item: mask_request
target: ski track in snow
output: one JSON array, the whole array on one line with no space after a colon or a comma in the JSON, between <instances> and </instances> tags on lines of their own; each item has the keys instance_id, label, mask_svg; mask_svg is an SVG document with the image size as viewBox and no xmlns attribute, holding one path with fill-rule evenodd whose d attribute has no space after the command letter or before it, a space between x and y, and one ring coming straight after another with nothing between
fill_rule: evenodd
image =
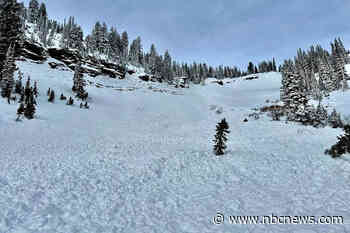
<instances>
[{"instance_id":1,"label":"ski track in snow","mask_svg":"<svg viewBox=\"0 0 350 233\"><path fill-rule=\"evenodd\" d=\"M194 86L189 89L179 90L183 95L176 96L168 93L156 93L148 89L149 85L161 89L173 89L162 84L140 82L134 77L128 76L126 80L117 80L100 77L87 79L106 85L122 87L138 87L132 92L117 92L110 88L97 88L93 85L87 88L91 97L89 110L78 109L79 101L72 107L57 99L62 92L69 97L73 73L49 69L47 64L39 65L26 62L18 62L19 68L38 82L40 93L37 119L30 121L14 122L17 105L7 105L6 100L0 99L0 229L0 233L34 233L131 232L164 233L260 232L327 233L350 232L350 170L349 160L343 159L336 160L324 155L323 151L336 141L336 137L341 131L337 129L318 129L280 122L273 122L267 117L242 123L253 108L263 105L266 99L274 100L279 98L280 76L275 73L262 74L260 79L248 81L239 79L224 86L209 83L205 86ZM314 216L341 215L347 224L341 225L233 225L226 222L222 225L214 225L211 220L218 212L228 215L273 215L283 216L310 215ZM216 123L224 117L228 120L230 131L227 153L221 158L212 154L212 141ZM52 104L45 101L48 87L54 88L57 100ZM217 108L223 108L221 115L215 112Z\"/></svg>"}]
</instances>

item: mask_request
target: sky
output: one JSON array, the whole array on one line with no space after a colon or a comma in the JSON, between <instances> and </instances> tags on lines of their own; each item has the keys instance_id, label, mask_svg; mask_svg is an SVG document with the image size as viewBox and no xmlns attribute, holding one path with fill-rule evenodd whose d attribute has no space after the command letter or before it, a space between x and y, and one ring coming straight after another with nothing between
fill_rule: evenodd
<instances>
[{"instance_id":1,"label":"sky","mask_svg":"<svg viewBox=\"0 0 350 233\"><path fill-rule=\"evenodd\" d=\"M141 36L144 51L149 51L150 46L153 42L161 55L167 48L174 60L181 62L205 62L211 65L235 65L245 70L250 60L256 64L262 60L275 58L279 64L285 59L294 57L298 48L308 49L312 44L320 44L325 48L329 49L331 41L336 37L342 38L346 47L350 47L350 0L292 0L288 1L268 0L178 0L174 1L160 0L59 0L38 0L46 4L49 17L63 22L64 18L74 15L78 24L82 26L85 34L90 33L96 21L106 22L108 27L115 26L120 33L125 30L129 33L129 41ZM27 7L29 0L24 0Z\"/></svg>"}]
</instances>

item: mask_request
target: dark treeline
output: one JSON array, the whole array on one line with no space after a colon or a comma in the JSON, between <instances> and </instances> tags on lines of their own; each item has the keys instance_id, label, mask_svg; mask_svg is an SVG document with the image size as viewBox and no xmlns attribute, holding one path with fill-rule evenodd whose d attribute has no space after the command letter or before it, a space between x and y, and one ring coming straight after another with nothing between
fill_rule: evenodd
<instances>
[{"instance_id":1,"label":"dark treeline","mask_svg":"<svg viewBox=\"0 0 350 233\"><path fill-rule=\"evenodd\" d=\"M274 57L272 61L263 61L256 66L251 62L249 62L247 70L247 74L254 74L259 73L272 72L272 71L276 72L277 70L277 68L276 63Z\"/></svg>"}]
</instances>

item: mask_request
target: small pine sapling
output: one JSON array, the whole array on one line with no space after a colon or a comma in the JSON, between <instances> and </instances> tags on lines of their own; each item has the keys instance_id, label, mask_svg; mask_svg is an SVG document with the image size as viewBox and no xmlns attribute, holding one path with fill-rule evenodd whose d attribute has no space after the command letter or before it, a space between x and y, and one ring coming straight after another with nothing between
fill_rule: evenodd
<instances>
[{"instance_id":1,"label":"small pine sapling","mask_svg":"<svg viewBox=\"0 0 350 233\"><path fill-rule=\"evenodd\" d=\"M38 92L37 83L35 80L34 85L33 93L36 98L38 97Z\"/></svg>"},{"instance_id":2,"label":"small pine sapling","mask_svg":"<svg viewBox=\"0 0 350 233\"><path fill-rule=\"evenodd\" d=\"M63 92L60 97L60 100L66 100L67 99L63 94Z\"/></svg>"},{"instance_id":3,"label":"small pine sapling","mask_svg":"<svg viewBox=\"0 0 350 233\"><path fill-rule=\"evenodd\" d=\"M20 119L23 114L25 110L24 105L22 102L17 110L17 117L16 121L20 121Z\"/></svg>"},{"instance_id":4,"label":"small pine sapling","mask_svg":"<svg viewBox=\"0 0 350 233\"><path fill-rule=\"evenodd\" d=\"M54 90L51 90L48 101L53 103L55 99L55 95Z\"/></svg>"},{"instance_id":5,"label":"small pine sapling","mask_svg":"<svg viewBox=\"0 0 350 233\"><path fill-rule=\"evenodd\" d=\"M73 105L74 103L74 101L72 97L70 96L67 102L67 105Z\"/></svg>"},{"instance_id":6,"label":"small pine sapling","mask_svg":"<svg viewBox=\"0 0 350 233\"><path fill-rule=\"evenodd\" d=\"M227 129L229 129L229 126L225 119L225 117L222 121L217 124L216 128L216 132L215 139L212 141L215 143L214 146L214 151L217 156L223 155L224 154L224 150L227 148L226 144L227 138L227 134L231 132Z\"/></svg>"}]
</instances>

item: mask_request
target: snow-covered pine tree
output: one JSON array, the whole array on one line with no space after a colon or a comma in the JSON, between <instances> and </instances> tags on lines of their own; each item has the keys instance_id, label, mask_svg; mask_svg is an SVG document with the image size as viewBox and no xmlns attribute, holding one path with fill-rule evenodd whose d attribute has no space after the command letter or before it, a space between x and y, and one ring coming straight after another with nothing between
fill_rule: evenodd
<instances>
[{"instance_id":1,"label":"snow-covered pine tree","mask_svg":"<svg viewBox=\"0 0 350 233\"><path fill-rule=\"evenodd\" d=\"M2 71L1 90L1 96L5 98L10 98L14 84L14 75L15 69L14 50L15 52L14 44L11 44L8 49L6 57L6 60Z\"/></svg>"},{"instance_id":2,"label":"snow-covered pine tree","mask_svg":"<svg viewBox=\"0 0 350 233\"><path fill-rule=\"evenodd\" d=\"M83 32L80 26L76 25L73 25L72 29L71 29L69 38L68 43L69 48L78 50L79 52L83 50Z\"/></svg>"},{"instance_id":3,"label":"snow-covered pine tree","mask_svg":"<svg viewBox=\"0 0 350 233\"><path fill-rule=\"evenodd\" d=\"M78 95L75 95L79 98L83 99L83 100L87 98L88 97L88 93L84 90L85 82L81 68L81 64L82 63L78 62L75 68L75 71L73 79L73 85L72 90Z\"/></svg>"},{"instance_id":4,"label":"snow-covered pine tree","mask_svg":"<svg viewBox=\"0 0 350 233\"><path fill-rule=\"evenodd\" d=\"M173 78L173 75L171 67L172 64L172 60L170 55L168 51L169 50L166 50L164 55L163 66L163 71L162 75L167 82L172 82Z\"/></svg>"},{"instance_id":5,"label":"snow-covered pine tree","mask_svg":"<svg viewBox=\"0 0 350 233\"><path fill-rule=\"evenodd\" d=\"M36 110L34 97L32 93L31 93L30 97L26 105L25 104L24 116L28 119L33 119L34 117L35 112Z\"/></svg>"},{"instance_id":6,"label":"snow-covered pine tree","mask_svg":"<svg viewBox=\"0 0 350 233\"><path fill-rule=\"evenodd\" d=\"M35 97L36 98L37 98L39 93L38 92L37 82L35 80L34 83L33 93Z\"/></svg>"},{"instance_id":7,"label":"snow-covered pine tree","mask_svg":"<svg viewBox=\"0 0 350 233\"><path fill-rule=\"evenodd\" d=\"M110 59L112 59L112 61L118 61L120 60L121 50L120 51L121 44L120 46L121 40L120 35L114 27L112 27L109 34L108 35L108 47L110 48L108 54L107 54Z\"/></svg>"},{"instance_id":8,"label":"snow-covered pine tree","mask_svg":"<svg viewBox=\"0 0 350 233\"><path fill-rule=\"evenodd\" d=\"M31 23L37 23L39 19L39 4L37 0L30 0L29 4L28 13L28 21Z\"/></svg>"},{"instance_id":9,"label":"snow-covered pine tree","mask_svg":"<svg viewBox=\"0 0 350 233\"><path fill-rule=\"evenodd\" d=\"M24 92L24 106L25 104L24 116L28 119L33 119L36 109L35 104L36 106L36 102L35 97L33 91L33 89L30 84L30 77L28 77L26 84L26 86Z\"/></svg>"},{"instance_id":10,"label":"snow-covered pine tree","mask_svg":"<svg viewBox=\"0 0 350 233\"><path fill-rule=\"evenodd\" d=\"M0 1L0 73L2 69L6 59L6 55L9 47L10 47L11 43L15 45L19 45L22 38L23 31L22 30L22 22L21 15L23 10L21 5L15 0L8 0L4 1ZM0 79L1 81L1 76Z\"/></svg>"},{"instance_id":11,"label":"snow-covered pine tree","mask_svg":"<svg viewBox=\"0 0 350 233\"><path fill-rule=\"evenodd\" d=\"M295 67L292 60L288 59L290 60L285 60L283 66L282 64L280 68L282 75L280 93L280 100L286 104L287 98L288 98L287 85L290 81L289 75L295 73Z\"/></svg>"},{"instance_id":12,"label":"snow-covered pine tree","mask_svg":"<svg viewBox=\"0 0 350 233\"><path fill-rule=\"evenodd\" d=\"M327 57L324 57L319 59L319 77L322 81L324 85L325 91L329 93L330 92L335 90L334 75L333 69L328 60Z\"/></svg>"},{"instance_id":13,"label":"snow-covered pine tree","mask_svg":"<svg viewBox=\"0 0 350 233\"><path fill-rule=\"evenodd\" d=\"M121 42L122 46L122 61L126 61L128 56L128 49L129 43L128 34L125 30L122 34Z\"/></svg>"},{"instance_id":14,"label":"snow-covered pine tree","mask_svg":"<svg viewBox=\"0 0 350 233\"><path fill-rule=\"evenodd\" d=\"M81 64L82 63L78 62L75 67L75 70L73 78L73 82L72 91L75 92L77 91L79 83L78 85L78 83L80 78L82 74L81 69Z\"/></svg>"},{"instance_id":15,"label":"snow-covered pine tree","mask_svg":"<svg viewBox=\"0 0 350 233\"><path fill-rule=\"evenodd\" d=\"M19 69L18 74L18 79L16 80L15 87L15 93L18 94L22 94L22 90L23 86L22 84L23 74Z\"/></svg>"},{"instance_id":16,"label":"snow-covered pine tree","mask_svg":"<svg viewBox=\"0 0 350 233\"><path fill-rule=\"evenodd\" d=\"M345 125L344 128L345 134L337 137L338 138L338 142L329 149L326 150L325 153L330 155L334 158L340 157L342 155L346 153L350 153L350 125Z\"/></svg>"},{"instance_id":17,"label":"snow-covered pine tree","mask_svg":"<svg viewBox=\"0 0 350 233\"><path fill-rule=\"evenodd\" d=\"M293 65L293 61L290 60L285 62L282 69L282 80L281 95L281 99L284 103L285 108L287 112L287 120L301 122L304 124L308 121L310 117L308 116L310 109L307 104L308 100L304 92L304 88L302 86L302 79L299 74L293 73L295 68Z\"/></svg>"},{"instance_id":18,"label":"snow-covered pine tree","mask_svg":"<svg viewBox=\"0 0 350 233\"><path fill-rule=\"evenodd\" d=\"M328 115L327 111L322 104L321 101L320 101L317 107L316 112L317 118L321 120L320 121L324 124L322 125L326 125L328 117Z\"/></svg>"},{"instance_id":19,"label":"snow-covered pine tree","mask_svg":"<svg viewBox=\"0 0 350 233\"><path fill-rule=\"evenodd\" d=\"M152 44L150 49L149 60L149 69L151 74L154 75L156 74L156 60L158 55L154 44Z\"/></svg>"},{"instance_id":20,"label":"snow-covered pine tree","mask_svg":"<svg viewBox=\"0 0 350 233\"><path fill-rule=\"evenodd\" d=\"M42 2L40 5L38 13L39 17L40 19L40 17L43 18L47 18L48 15L47 14L46 6L45 3Z\"/></svg>"},{"instance_id":21,"label":"snow-covered pine tree","mask_svg":"<svg viewBox=\"0 0 350 233\"><path fill-rule=\"evenodd\" d=\"M49 31L48 23L48 19L46 17L42 16L40 16L40 18L38 22L39 30L39 36L40 40L45 47L47 46L47 42Z\"/></svg>"},{"instance_id":22,"label":"snow-covered pine tree","mask_svg":"<svg viewBox=\"0 0 350 233\"><path fill-rule=\"evenodd\" d=\"M25 110L24 104L22 103L20 103L19 108L17 110L17 117L16 121L20 121L20 119L23 114Z\"/></svg>"},{"instance_id":23,"label":"snow-covered pine tree","mask_svg":"<svg viewBox=\"0 0 350 233\"><path fill-rule=\"evenodd\" d=\"M156 56L155 65L155 75L157 78L161 78L160 81L162 78L163 64L163 60L162 56Z\"/></svg>"},{"instance_id":24,"label":"snow-covered pine tree","mask_svg":"<svg viewBox=\"0 0 350 233\"><path fill-rule=\"evenodd\" d=\"M342 128L343 126L343 125L340 114L336 112L336 111L334 108L328 119L328 124L333 128Z\"/></svg>"},{"instance_id":25,"label":"snow-covered pine tree","mask_svg":"<svg viewBox=\"0 0 350 233\"><path fill-rule=\"evenodd\" d=\"M140 58L142 55L142 50L141 39L142 38L138 37L134 40L133 40L130 46L129 56L129 60L133 65L138 66L140 65Z\"/></svg>"},{"instance_id":26,"label":"snow-covered pine tree","mask_svg":"<svg viewBox=\"0 0 350 233\"><path fill-rule=\"evenodd\" d=\"M222 121L217 124L216 128L216 132L215 139L212 141L215 143L214 146L214 153L218 156L223 155L226 148L227 148L226 143L227 139L227 135L229 132L230 134L228 122L227 124L225 117Z\"/></svg>"}]
</instances>

